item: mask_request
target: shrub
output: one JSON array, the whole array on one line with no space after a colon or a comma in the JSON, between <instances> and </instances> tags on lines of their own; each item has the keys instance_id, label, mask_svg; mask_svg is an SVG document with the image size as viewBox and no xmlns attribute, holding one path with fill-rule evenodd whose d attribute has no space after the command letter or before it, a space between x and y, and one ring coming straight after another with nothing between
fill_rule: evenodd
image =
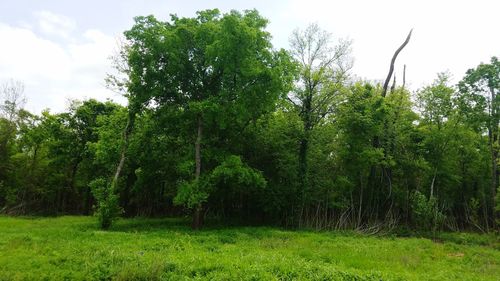
<instances>
[{"instance_id":1,"label":"shrub","mask_svg":"<svg viewBox=\"0 0 500 281\"><path fill-rule=\"evenodd\" d=\"M97 202L97 206L95 206L95 214L98 218L99 224L102 229L109 229L114 220L123 213L123 209L119 205L118 199L118 195L114 193L114 189L104 178L99 178L89 183L89 185L95 198Z\"/></svg>"},{"instance_id":2,"label":"shrub","mask_svg":"<svg viewBox=\"0 0 500 281\"><path fill-rule=\"evenodd\" d=\"M412 215L418 229L423 230L430 230L435 231L442 226L445 219L445 215L439 210L438 202L436 197L431 197L427 199L425 195L418 191L416 191L412 194L411 199Z\"/></svg>"}]
</instances>

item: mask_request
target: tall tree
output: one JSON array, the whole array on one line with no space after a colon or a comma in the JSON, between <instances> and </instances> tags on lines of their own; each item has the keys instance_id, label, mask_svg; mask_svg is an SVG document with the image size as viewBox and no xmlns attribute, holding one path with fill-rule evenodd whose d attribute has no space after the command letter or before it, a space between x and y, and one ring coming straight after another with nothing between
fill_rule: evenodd
<instances>
[{"instance_id":1,"label":"tall tree","mask_svg":"<svg viewBox=\"0 0 500 281\"><path fill-rule=\"evenodd\" d=\"M455 90L447 85L448 76L442 73L438 75L438 79L431 85L425 87L417 93L417 101L422 117L420 128L425 131L426 138L424 144L428 147L426 156L431 166L431 178L429 190L429 198L436 197L435 189L437 180L439 175L444 173L446 157L445 157L448 152L450 142L458 124L453 108L452 97Z\"/></svg>"},{"instance_id":2,"label":"tall tree","mask_svg":"<svg viewBox=\"0 0 500 281\"><path fill-rule=\"evenodd\" d=\"M291 52L299 67L299 75L293 92L289 94L288 99L299 113L303 123L303 133L300 140L299 155L299 176L303 205L308 187L308 153L311 133L315 126L319 124L327 115L333 113L335 104L334 100L337 96L339 90L347 78L347 74L352 65L350 57L350 51L351 41L341 40L335 45L330 34L323 30L316 24L311 24L304 30L295 30L290 38Z\"/></svg>"},{"instance_id":3,"label":"tall tree","mask_svg":"<svg viewBox=\"0 0 500 281\"><path fill-rule=\"evenodd\" d=\"M25 102L24 91L24 84L19 81L10 80L0 85L0 196L7 199L8 189L8 174L11 173L14 167L11 161L11 156L14 154L16 142L15 142L19 126L20 113L22 110ZM9 201L0 198L0 203L6 204L8 202L1 202L2 201Z\"/></svg>"},{"instance_id":4,"label":"tall tree","mask_svg":"<svg viewBox=\"0 0 500 281\"><path fill-rule=\"evenodd\" d=\"M477 121L478 128L483 127L487 130L490 149L491 167L491 185L489 199L490 197L490 212L493 225L496 221L493 217L495 204L496 191L499 185L499 178L498 157L500 144L499 139L500 100L499 94L500 92L500 62L497 57L492 57L489 64L482 63L474 69L469 69L466 73L465 77L459 82L459 90L460 94L459 98L461 109L471 120Z\"/></svg>"},{"instance_id":5,"label":"tall tree","mask_svg":"<svg viewBox=\"0 0 500 281\"><path fill-rule=\"evenodd\" d=\"M351 212L356 215L355 221L359 228L368 209L366 206L370 203L366 201L368 188L371 184L369 180L372 173L372 167L378 166L382 162L384 153L382 148L373 146L372 141L375 136L379 136L383 129L383 122L385 117L384 100L380 95L378 89L368 84L357 83L351 86L347 95L346 101L339 106L339 112L337 120L338 126L341 133L339 139L342 148L338 152L340 156L342 168L350 183ZM355 204L355 197L359 198Z\"/></svg>"},{"instance_id":6,"label":"tall tree","mask_svg":"<svg viewBox=\"0 0 500 281\"><path fill-rule=\"evenodd\" d=\"M223 15L217 9L198 12L196 18L180 18L172 15L170 22L160 22L152 16L136 18L136 23L133 28L125 33L130 45L128 56L130 71L129 93L143 103L178 111L180 119L185 120L184 135L194 143L194 174L190 184L181 185L182 194L190 194L181 201L194 209L193 216L193 228L197 229L201 226L203 218L203 203L207 198L208 194L203 173L211 171L201 165L215 159L203 159L203 146L210 147L207 135L224 128L240 129L263 113L272 109L277 97L286 91L286 81L283 70L289 64L287 55L284 51L276 52L272 50L269 33L265 31L267 21L254 10L241 13L234 11Z\"/></svg>"}]
</instances>

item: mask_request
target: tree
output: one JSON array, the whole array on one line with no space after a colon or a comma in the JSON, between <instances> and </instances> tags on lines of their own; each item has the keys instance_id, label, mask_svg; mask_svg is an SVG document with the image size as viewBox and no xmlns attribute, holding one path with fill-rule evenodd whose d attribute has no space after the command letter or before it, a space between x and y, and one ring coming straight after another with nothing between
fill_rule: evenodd
<instances>
[{"instance_id":1,"label":"tree","mask_svg":"<svg viewBox=\"0 0 500 281\"><path fill-rule=\"evenodd\" d=\"M131 117L131 109L119 107L111 114L102 116L97 120L98 126L96 133L99 135L97 141L89 144L89 150L94 154L94 165L100 173L95 175L93 179L88 185L96 199L95 214L98 218L101 228L106 229L110 227L115 219L124 211L120 205L118 188L120 178L116 176L126 169L125 160L125 155L128 151L128 139L133 127L129 127L131 118L135 121L135 116ZM119 137L122 132L123 137ZM109 177L110 173L113 177Z\"/></svg>"},{"instance_id":2,"label":"tree","mask_svg":"<svg viewBox=\"0 0 500 281\"><path fill-rule=\"evenodd\" d=\"M424 137L422 144L424 149L423 154L428 164L427 175L425 183L429 186L427 193L425 185L422 191L416 190L412 193L411 200L412 215L417 227L421 229L434 230L442 219L439 203L446 200L447 194L444 192L453 180L456 166L451 160L456 155L452 152L455 148L452 140L457 137L458 119L452 100L455 91L452 87L448 86L448 75L445 73L440 73L435 81L430 85L425 87L417 92L417 103L421 116L419 127ZM428 195L428 200L424 194ZM440 194L445 198L440 198Z\"/></svg>"},{"instance_id":3,"label":"tree","mask_svg":"<svg viewBox=\"0 0 500 281\"><path fill-rule=\"evenodd\" d=\"M289 96L288 99L300 116L303 123L303 134L300 140L299 157L299 167L298 176L300 183L300 187L302 194L302 208L303 208L305 197L308 190L308 156L309 144L312 130L329 114L333 113L335 104L334 100L338 95L339 90L343 85L347 78L347 73L351 67L350 50L351 42L344 40L340 40L337 45L333 44L331 35L315 24L311 24L304 30L295 30L290 39L291 52L299 67L299 73L294 90Z\"/></svg>"},{"instance_id":4,"label":"tree","mask_svg":"<svg viewBox=\"0 0 500 281\"><path fill-rule=\"evenodd\" d=\"M380 166L381 177L385 181L379 181L381 189L377 189L375 183L373 192L375 193L374 197L378 197L378 208L377 212L380 218L385 220L388 217L394 219L401 218L409 222L409 203L412 191L420 187L420 179L424 176L427 163L421 153L421 143L422 137L416 125L420 121L419 116L413 109L414 105L411 99L411 93L402 87L396 87L383 99L384 105L384 127L381 142L381 146L384 150L384 160ZM382 190L381 194L376 195L377 190Z\"/></svg>"},{"instance_id":5,"label":"tree","mask_svg":"<svg viewBox=\"0 0 500 281\"><path fill-rule=\"evenodd\" d=\"M348 182L352 213L357 215L356 219L356 225L360 227L366 210L365 205L367 205L365 201L367 189L372 183L368 180L372 172L372 167L379 165L383 159L384 153L382 148L373 146L372 140L377 136L380 136L383 129L385 115L384 100L380 95L378 89L368 84L357 83L350 87L346 95L346 101L339 106L339 113L337 119L340 135L339 140L341 149L338 151L341 165ZM357 204L353 201L356 195L358 199Z\"/></svg>"},{"instance_id":6,"label":"tree","mask_svg":"<svg viewBox=\"0 0 500 281\"><path fill-rule=\"evenodd\" d=\"M490 212L493 224L495 223L494 214L496 190L499 186L498 152L500 146L499 139L500 101L499 93L500 91L500 62L497 57L492 57L489 64L482 63L474 69L469 69L466 73L465 77L459 82L459 100L461 112L470 119L479 130L485 128L488 134L488 139L490 148L491 168L491 184L489 198Z\"/></svg>"},{"instance_id":7,"label":"tree","mask_svg":"<svg viewBox=\"0 0 500 281\"><path fill-rule=\"evenodd\" d=\"M434 83L421 89L417 94L417 104L421 118L418 127L422 139L420 143L421 152L426 161L425 177L423 188L418 191L424 194L428 194L428 203L434 202L434 210L444 211L450 221L460 226L469 225L482 230L481 225L487 225L488 218L487 211L489 203L485 199L484 192L488 190L485 184L489 181L488 172L489 168L488 161L485 161L487 143L485 137L475 129L475 122L464 113L464 101L462 96L456 92L455 88L448 86L448 76L440 73ZM482 215L478 212L482 210Z\"/></svg>"},{"instance_id":8,"label":"tree","mask_svg":"<svg viewBox=\"0 0 500 281\"><path fill-rule=\"evenodd\" d=\"M7 198L12 198L13 188L12 184L6 183L15 168L12 163L11 158L15 152L16 138L18 133L18 129L20 114L25 103L24 90L24 84L19 81L9 80L0 86L0 204L3 205L9 203Z\"/></svg>"},{"instance_id":9,"label":"tree","mask_svg":"<svg viewBox=\"0 0 500 281\"><path fill-rule=\"evenodd\" d=\"M18 112L23 108L26 101L24 94L24 84L20 81L10 80L4 83L1 87L1 98L2 104L0 104L0 108L1 116L12 122L14 121L17 116Z\"/></svg>"},{"instance_id":10,"label":"tree","mask_svg":"<svg viewBox=\"0 0 500 281\"><path fill-rule=\"evenodd\" d=\"M93 99L83 101L72 101L67 112L52 115L47 112L43 115L43 120L42 124L47 132L47 146L52 159L51 165L54 169L63 173L63 179L58 184L63 187L61 197L62 205L68 204L66 196L74 197L77 194L82 194L84 198L83 202L75 202L74 207L83 210L84 214L89 214L91 210L92 200L92 196L90 188L87 184L95 177L101 176L96 171L96 166L93 162L95 155L89 146L98 141L98 119L113 114L119 107L118 105L110 102L100 102ZM65 210L64 206L61 209Z\"/></svg>"},{"instance_id":11,"label":"tree","mask_svg":"<svg viewBox=\"0 0 500 281\"><path fill-rule=\"evenodd\" d=\"M242 14L235 11L222 15L217 9L198 12L196 18L180 18L174 15L169 22L160 22L152 16L136 18L136 23L133 28L125 33L126 37L130 44L128 52L128 62L130 69L128 89L132 98L147 106L152 102L159 110L176 111L178 118L185 121L182 135L194 143L194 176L185 184L180 185L180 193L185 194L183 188L189 188L190 195L182 198L196 198L195 202L190 200L189 206L193 206L193 229L201 228L203 217L203 204L206 200L206 196L197 196L204 193L204 172L209 173L211 169L204 169L202 163L220 162L224 159L203 159L203 147L210 148L210 132L214 136L223 129L240 130L247 125L249 121L255 120L263 113L272 109L278 96L286 91L287 81L284 70L288 67L288 55L283 51L273 51L270 41L270 35L264 29L268 23L254 10L247 11ZM226 146L225 151L231 150Z\"/></svg>"},{"instance_id":12,"label":"tree","mask_svg":"<svg viewBox=\"0 0 500 281\"><path fill-rule=\"evenodd\" d=\"M324 229L354 228L371 233L402 226L418 229L470 229L484 231L493 229L500 202L498 182L499 118L498 114L499 61L495 58L468 71L458 87L450 86L447 75L441 73L434 82L413 93L403 87L396 87L393 68L397 55L409 41L411 33L394 54L385 84L379 85L350 79L349 41L333 41L331 35L314 25L295 31L291 38L291 52L273 49L266 29L267 21L255 11L221 13L217 10L206 10L189 19L173 15L165 22L150 16L136 18L135 24L126 32L119 54L112 60L118 73L107 77L108 86L127 97L128 107L94 100L74 101L63 112L34 114L23 109L23 83L10 81L0 88L0 213L33 215L90 214L92 206L102 228L109 228L118 216L177 216L187 211L193 215L193 229L201 228L205 216L215 220Z\"/></svg>"},{"instance_id":13,"label":"tree","mask_svg":"<svg viewBox=\"0 0 500 281\"><path fill-rule=\"evenodd\" d=\"M436 81L430 86L425 87L417 93L418 103L423 118L421 128L425 130L426 140L428 147L428 158L432 167L432 180L431 180L429 196L431 198L435 196L434 192L436 179L440 168L443 168L443 161L445 160L449 142L454 137L453 134L457 126L457 119L453 117L454 112L452 100L454 89L447 85L448 75L441 73Z\"/></svg>"}]
</instances>

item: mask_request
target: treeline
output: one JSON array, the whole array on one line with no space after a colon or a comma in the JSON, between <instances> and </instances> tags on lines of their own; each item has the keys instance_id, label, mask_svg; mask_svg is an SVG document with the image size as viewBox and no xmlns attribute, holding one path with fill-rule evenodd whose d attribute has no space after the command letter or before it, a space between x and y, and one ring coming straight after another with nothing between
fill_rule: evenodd
<instances>
[{"instance_id":1,"label":"treeline","mask_svg":"<svg viewBox=\"0 0 500 281\"><path fill-rule=\"evenodd\" d=\"M150 16L136 18L135 25L125 33L126 40L114 62L118 73L107 78L109 86L124 92L129 102L127 108L111 102L73 101L66 112L53 114L48 111L36 116L22 108L22 83L4 83L0 122L0 211L7 214L97 214L102 227L107 228L117 216L154 216L193 215L193 228L201 227L205 217L259 224L270 223L294 227L310 227L320 229L356 228L374 232L398 226L430 230L445 229L453 230L466 229L485 231L495 229L500 199L497 195L498 177L500 63L496 57L469 70L457 85L449 85L447 74L440 74L434 82L413 93L395 81L386 94L378 83L354 80L351 75L350 41L334 39L314 24L292 33L289 50L274 50L270 42L271 35L265 29L268 22L255 11L220 13L217 9L198 12L195 18L172 17L167 23Z\"/></svg>"}]
</instances>

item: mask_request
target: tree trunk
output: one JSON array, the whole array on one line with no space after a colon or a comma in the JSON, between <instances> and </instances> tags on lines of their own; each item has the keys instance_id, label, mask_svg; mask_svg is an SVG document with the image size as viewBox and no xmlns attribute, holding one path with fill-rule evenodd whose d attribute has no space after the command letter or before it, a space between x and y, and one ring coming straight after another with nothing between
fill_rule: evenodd
<instances>
[{"instance_id":1,"label":"tree trunk","mask_svg":"<svg viewBox=\"0 0 500 281\"><path fill-rule=\"evenodd\" d=\"M498 180L499 176L498 165L498 152L496 146L498 136L495 134L493 134L492 139L492 143L490 144L491 154L491 166L492 164L491 170L492 178L491 185L491 189L490 193L491 193L490 201L491 207L492 205L493 223L495 220L495 203L496 191L498 187Z\"/></svg>"},{"instance_id":2,"label":"tree trunk","mask_svg":"<svg viewBox=\"0 0 500 281\"><path fill-rule=\"evenodd\" d=\"M303 213L305 206L306 200L306 196L308 184L307 174L308 172L308 166L307 159L309 144L309 140L308 136L309 132L305 132L304 135L305 135L300 142L299 153L299 171L298 177L299 175L300 193L300 208L299 227L302 227Z\"/></svg>"},{"instance_id":3,"label":"tree trunk","mask_svg":"<svg viewBox=\"0 0 500 281\"><path fill-rule=\"evenodd\" d=\"M430 191L430 197L428 198L432 198L434 195L434 187L437 174L437 167L434 172L434 174L431 182Z\"/></svg>"},{"instance_id":4,"label":"tree trunk","mask_svg":"<svg viewBox=\"0 0 500 281\"><path fill-rule=\"evenodd\" d=\"M118 180L124 165L124 163L126 159L126 148L128 145L128 134L126 134L126 135L124 138L124 144L123 144L121 153L119 163L118 165L112 181L111 188L114 190L116 188L117 182Z\"/></svg>"},{"instance_id":5,"label":"tree trunk","mask_svg":"<svg viewBox=\"0 0 500 281\"><path fill-rule=\"evenodd\" d=\"M357 227L359 228L361 225L362 218L362 214L363 196L363 182L361 174L360 176L360 188L359 201L358 216Z\"/></svg>"},{"instance_id":6,"label":"tree trunk","mask_svg":"<svg viewBox=\"0 0 500 281\"><path fill-rule=\"evenodd\" d=\"M299 156L299 180L300 180L302 196L304 197L307 186L307 172L308 168L307 157L309 145L309 142L308 137L304 137L301 141L300 143Z\"/></svg>"},{"instance_id":7,"label":"tree trunk","mask_svg":"<svg viewBox=\"0 0 500 281\"><path fill-rule=\"evenodd\" d=\"M90 215L91 213L92 199L92 195L90 187L87 186L85 189L84 204L84 214L86 215Z\"/></svg>"},{"instance_id":8,"label":"tree trunk","mask_svg":"<svg viewBox=\"0 0 500 281\"><path fill-rule=\"evenodd\" d=\"M491 98L491 120L489 136L490 136L490 147L491 153L492 169L491 198L490 198L492 209L492 224L494 228L496 226L495 207L495 203L496 191L498 187L499 183L498 157L498 151L499 147L498 138L498 131L499 121L497 103L496 98L496 94L494 88L490 88Z\"/></svg>"},{"instance_id":9,"label":"tree trunk","mask_svg":"<svg viewBox=\"0 0 500 281\"><path fill-rule=\"evenodd\" d=\"M200 230L203 225L204 220L203 207L201 203L199 203L195 208L194 213L193 211L192 225L192 229L195 230Z\"/></svg>"},{"instance_id":10,"label":"tree trunk","mask_svg":"<svg viewBox=\"0 0 500 281\"><path fill-rule=\"evenodd\" d=\"M201 173L201 151L202 129L203 131L202 120L203 122L201 115L199 115L197 125L197 136L195 144L195 166L196 164L195 173L195 179L199 185L199 180ZM192 224L192 230L199 230L202 226L204 218L203 209L202 203L198 203L194 210Z\"/></svg>"},{"instance_id":11,"label":"tree trunk","mask_svg":"<svg viewBox=\"0 0 500 281\"><path fill-rule=\"evenodd\" d=\"M68 192L70 196L70 200L71 202L72 200L75 204L71 207L75 208L72 210L64 210L64 212L72 211L73 212L80 212L81 205L77 201L73 201L75 199L74 195L79 196L75 186L76 176L78 169L79 161L76 161L71 167L71 169L70 174L68 178L68 184L67 182L68 188Z\"/></svg>"},{"instance_id":12,"label":"tree trunk","mask_svg":"<svg viewBox=\"0 0 500 281\"><path fill-rule=\"evenodd\" d=\"M314 90L310 85L308 89L309 94L304 102L304 108L303 112L302 119L304 126L304 132L302 138L300 142L299 152L298 167L298 173L300 188L300 208L299 227L302 227L302 222L304 210L306 202L306 195L308 187L308 165L307 160L308 156L309 142L310 135L312 128L312 116L311 118L312 110L312 94Z\"/></svg>"},{"instance_id":13,"label":"tree trunk","mask_svg":"<svg viewBox=\"0 0 500 281\"><path fill-rule=\"evenodd\" d=\"M129 135L130 137L135 120L135 111L130 111L130 108L129 111L126 126L123 133L123 142L121 150L120 159L113 178L112 181L110 188L112 189L111 192L115 192L116 187L117 183L125 162L126 158L126 151L128 147Z\"/></svg>"}]
</instances>

